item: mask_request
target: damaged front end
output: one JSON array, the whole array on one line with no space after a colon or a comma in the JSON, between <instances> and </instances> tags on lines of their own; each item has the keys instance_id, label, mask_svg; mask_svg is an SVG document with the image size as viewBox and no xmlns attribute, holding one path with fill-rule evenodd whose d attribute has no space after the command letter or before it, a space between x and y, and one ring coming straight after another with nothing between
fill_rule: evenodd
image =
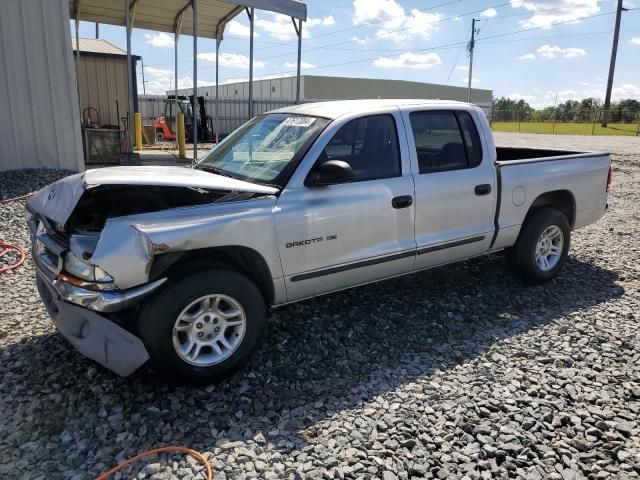
<instances>
[{"instance_id":1,"label":"damaged front end","mask_svg":"<svg viewBox=\"0 0 640 480\"><path fill-rule=\"evenodd\" d=\"M116 167L89 171L65 178L39 191L27 204L38 290L50 316L58 328L79 351L123 376L130 374L149 358L141 340L125 325L118 321L119 314L133 307L167 281L166 277L149 278L150 268L155 257L169 248L164 242L154 242L135 220L151 213L245 199L258 195L273 195L277 190L200 171L179 167Z\"/></svg>"}]
</instances>

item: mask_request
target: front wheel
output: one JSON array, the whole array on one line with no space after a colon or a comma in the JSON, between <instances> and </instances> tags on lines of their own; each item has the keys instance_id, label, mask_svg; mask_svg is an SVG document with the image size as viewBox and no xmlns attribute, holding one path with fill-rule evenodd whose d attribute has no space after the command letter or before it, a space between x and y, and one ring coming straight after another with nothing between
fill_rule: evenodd
<instances>
[{"instance_id":1,"label":"front wheel","mask_svg":"<svg viewBox=\"0 0 640 480\"><path fill-rule=\"evenodd\" d=\"M570 244L570 228L567 220L563 213L553 208L545 207L535 212L527 221L523 227L516 244L507 253L507 258L512 268L526 283L535 285L547 282L557 275L567 257Z\"/></svg>"},{"instance_id":2,"label":"front wheel","mask_svg":"<svg viewBox=\"0 0 640 480\"><path fill-rule=\"evenodd\" d=\"M266 320L266 308L264 300L257 286L242 274L230 269L212 269L181 278L179 282L174 281L148 302L139 318L139 331L150 357L151 364L161 375L174 382L196 384L204 384L218 381L230 375L244 363L255 348L263 332Z\"/></svg>"}]
</instances>

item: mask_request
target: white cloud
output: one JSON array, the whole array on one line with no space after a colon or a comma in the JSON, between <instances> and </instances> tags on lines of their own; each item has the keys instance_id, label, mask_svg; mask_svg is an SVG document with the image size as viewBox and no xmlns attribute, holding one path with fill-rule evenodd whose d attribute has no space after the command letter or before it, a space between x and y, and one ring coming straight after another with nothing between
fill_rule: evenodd
<instances>
[{"instance_id":1,"label":"white cloud","mask_svg":"<svg viewBox=\"0 0 640 480\"><path fill-rule=\"evenodd\" d=\"M405 9L394 0L354 0L353 4L354 8L354 12L352 20L354 25L359 25L374 22L382 22L389 23L388 28L400 27L404 21L402 17L405 13Z\"/></svg>"},{"instance_id":2,"label":"white cloud","mask_svg":"<svg viewBox=\"0 0 640 480\"><path fill-rule=\"evenodd\" d=\"M236 20L232 20L228 25L228 33L236 36L245 38L249 38L250 34L250 30L249 26L243 24ZM254 31L254 37L260 36L258 35L260 34Z\"/></svg>"},{"instance_id":3,"label":"white cloud","mask_svg":"<svg viewBox=\"0 0 640 480\"><path fill-rule=\"evenodd\" d=\"M536 96L517 93L512 93L505 97L516 101L523 100L528 103L531 104L531 103L536 101Z\"/></svg>"},{"instance_id":4,"label":"white cloud","mask_svg":"<svg viewBox=\"0 0 640 480\"><path fill-rule=\"evenodd\" d=\"M558 46L552 46L545 44L537 49L536 51L541 57L548 58L556 58L557 56L561 56L565 58L574 58L587 55L587 53L584 49L578 48L562 48Z\"/></svg>"},{"instance_id":5,"label":"white cloud","mask_svg":"<svg viewBox=\"0 0 640 480\"><path fill-rule=\"evenodd\" d=\"M353 25L376 23L380 25L376 33L377 38L389 39L399 43L405 41L412 35L418 35L427 39L431 33L437 29L435 23L439 22L443 17L440 13L424 12L414 8L407 14L404 8L394 0L354 0Z\"/></svg>"},{"instance_id":6,"label":"white cloud","mask_svg":"<svg viewBox=\"0 0 640 480\"><path fill-rule=\"evenodd\" d=\"M171 69L162 69L149 66L145 66L144 70L145 76L145 88L147 94L158 95L164 94L168 91L174 89L174 71ZM193 86L192 78L187 76L178 78L178 88L189 88ZM141 81L138 86L140 95L143 91L143 89ZM198 84L201 85L208 83L199 81Z\"/></svg>"},{"instance_id":7,"label":"white cloud","mask_svg":"<svg viewBox=\"0 0 640 480\"><path fill-rule=\"evenodd\" d=\"M219 53L219 65L223 66L239 68L249 68L249 58L245 55L234 53ZM210 52L208 53L199 53L196 57L200 60L215 63L215 52ZM253 64L255 68L261 68L265 66L267 62L254 60Z\"/></svg>"},{"instance_id":8,"label":"white cloud","mask_svg":"<svg viewBox=\"0 0 640 480\"><path fill-rule=\"evenodd\" d=\"M468 71L468 66L458 65L460 66L456 66L455 68L460 71Z\"/></svg>"},{"instance_id":9,"label":"white cloud","mask_svg":"<svg viewBox=\"0 0 640 480\"><path fill-rule=\"evenodd\" d=\"M373 63L374 66L382 68L407 68L420 70L423 69L428 69L442 63L440 56L435 53L417 54L409 52L406 52L394 58L388 57L378 57Z\"/></svg>"},{"instance_id":10,"label":"white cloud","mask_svg":"<svg viewBox=\"0 0 640 480\"><path fill-rule=\"evenodd\" d=\"M301 64L301 68L304 69L311 69L316 68L316 65L314 65L308 62L302 60ZM284 65L285 68L297 68L297 63L295 62L285 62Z\"/></svg>"},{"instance_id":11,"label":"white cloud","mask_svg":"<svg viewBox=\"0 0 640 480\"><path fill-rule=\"evenodd\" d=\"M168 33L162 32L154 34L145 34L146 43L155 47L163 48L168 47L173 47L174 43L174 36Z\"/></svg>"},{"instance_id":12,"label":"white cloud","mask_svg":"<svg viewBox=\"0 0 640 480\"><path fill-rule=\"evenodd\" d=\"M452 20L458 22L462 21L462 18L459 16L454 17Z\"/></svg>"},{"instance_id":13,"label":"white cloud","mask_svg":"<svg viewBox=\"0 0 640 480\"><path fill-rule=\"evenodd\" d=\"M498 14L497 10L493 8L489 8L480 13L480 18L483 18L488 19L496 17Z\"/></svg>"},{"instance_id":14,"label":"white cloud","mask_svg":"<svg viewBox=\"0 0 640 480\"><path fill-rule=\"evenodd\" d=\"M331 15L323 18L308 18L304 26L308 27L323 26L330 26L335 25L336 21L332 14Z\"/></svg>"},{"instance_id":15,"label":"white cloud","mask_svg":"<svg viewBox=\"0 0 640 480\"><path fill-rule=\"evenodd\" d=\"M367 39L366 38L362 38L355 36L351 38L351 41L355 42L357 44L362 45L367 43Z\"/></svg>"},{"instance_id":16,"label":"white cloud","mask_svg":"<svg viewBox=\"0 0 640 480\"><path fill-rule=\"evenodd\" d=\"M629 41L629 43L637 45L640 45L640 36L636 36L638 37L632 37Z\"/></svg>"},{"instance_id":17,"label":"white cloud","mask_svg":"<svg viewBox=\"0 0 640 480\"><path fill-rule=\"evenodd\" d=\"M623 84L618 87L612 89L612 97L617 100L631 98L640 100L640 85L635 85L630 83L628 84Z\"/></svg>"},{"instance_id":18,"label":"white cloud","mask_svg":"<svg viewBox=\"0 0 640 480\"><path fill-rule=\"evenodd\" d=\"M276 14L269 12L261 12L262 14L267 16L267 19L257 17L254 23L256 28L261 30L267 35L281 41L288 41L297 37L290 17L284 15ZM317 25L317 20L309 18L303 26L303 38L309 38L309 28Z\"/></svg>"},{"instance_id":19,"label":"white cloud","mask_svg":"<svg viewBox=\"0 0 640 480\"><path fill-rule=\"evenodd\" d=\"M256 29L260 29L264 34L281 41L289 41L296 38L295 30L290 17L283 15L270 12L260 12L265 18L256 17L255 24ZM335 25L336 21L332 15L322 18L313 18L309 17L303 25L302 32L303 38L309 38L310 34L310 29L321 26L324 27Z\"/></svg>"},{"instance_id":20,"label":"white cloud","mask_svg":"<svg viewBox=\"0 0 640 480\"><path fill-rule=\"evenodd\" d=\"M468 77L463 77L460 79L460 83L467 85L468 83ZM478 78L474 77L472 77L472 85L479 83L480 81Z\"/></svg>"},{"instance_id":21,"label":"white cloud","mask_svg":"<svg viewBox=\"0 0 640 480\"><path fill-rule=\"evenodd\" d=\"M329 16L324 18L323 17L322 26L332 26L336 24L335 18L331 15Z\"/></svg>"},{"instance_id":22,"label":"white cloud","mask_svg":"<svg viewBox=\"0 0 640 480\"><path fill-rule=\"evenodd\" d=\"M573 47L563 48L557 46L553 46L546 44L539 47L536 52L540 58L552 59L557 57L568 58L576 58L588 55L585 49ZM525 53L517 58L521 60L531 60L537 58L535 53Z\"/></svg>"},{"instance_id":23,"label":"white cloud","mask_svg":"<svg viewBox=\"0 0 640 480\"><path fill-rule=\"evenodd\" d=\"M533 15L527 19L519 22L523 27L528 28L539 27L548 28L554 23L570 21L574 21L584 17L596 14L600 12L600 8L598 4L598 0L510 0L512 8L522 8L533 13Z\"/></svg>"},{"instance_id":24,"label":"white cloud","mask_svg":"<svg viewBox=\"0 0 640 480\"><path fill-rule=\"evenodd\" d=\"M408 33L419 35L423 37L428 37L431 32L438 29L433 25L444 17L439 13L434 13L422 12L416 9L412 9L409 16L406 17L404 24L404 28L408 28Z\"/></svg>"}]
</instances>

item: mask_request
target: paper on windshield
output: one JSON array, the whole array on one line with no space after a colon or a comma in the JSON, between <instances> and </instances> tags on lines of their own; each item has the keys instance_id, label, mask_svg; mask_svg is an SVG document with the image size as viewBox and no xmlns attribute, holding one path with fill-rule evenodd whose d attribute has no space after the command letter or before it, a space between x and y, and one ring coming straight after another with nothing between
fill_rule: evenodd
<instances>
[{"instance_id":1,"label":"paper on windshield","mask_svg":"<svg viewBox=\"0 0 640 480\"><path fill-rule=\"evenodd\" d=\"M314 123L316 119L315 117L299 116L291 116L284 119L282 125L288 126L309 127Z\"/></svg>"}]
</instances>

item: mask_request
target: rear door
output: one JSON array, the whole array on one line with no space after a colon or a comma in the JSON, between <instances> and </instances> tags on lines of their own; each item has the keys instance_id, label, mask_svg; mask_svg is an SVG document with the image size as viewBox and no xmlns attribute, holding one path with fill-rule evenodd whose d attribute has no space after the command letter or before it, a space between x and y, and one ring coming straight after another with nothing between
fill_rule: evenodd
<instances>
[{"instance_id":1,"label":"rear door","mask_svg":"<svg viewBox=\"0 0 640 480\"><path fill-rule=\"evenodd\" d=\"M495 173L488 152L484 151L478 130L471 114L465 110L423 110L417 109L404 112L404 118L408 131L411 163L415 181L416 212L415 229L417 248L415 269L429 267L481 254L488 250L492 238L495 207Z\"/></svg>"},{"instance_id":2,"label":"rear door","mask_svg":"<svg viewBox=\"0 0 640 480\"><path fill-rule=\"evenodd\" d=\"M276 218L277 237L289 301L299 299L411 271L415 259L413 185L406 139L401 116L397 108L390 108L380 113L363 116L331 125L306 156L278 200ZM354 182L320 187L307 187L305 180L316 164L327 160L341 160L350 164L354 172Z\"/></svg>"}]
</instances>

